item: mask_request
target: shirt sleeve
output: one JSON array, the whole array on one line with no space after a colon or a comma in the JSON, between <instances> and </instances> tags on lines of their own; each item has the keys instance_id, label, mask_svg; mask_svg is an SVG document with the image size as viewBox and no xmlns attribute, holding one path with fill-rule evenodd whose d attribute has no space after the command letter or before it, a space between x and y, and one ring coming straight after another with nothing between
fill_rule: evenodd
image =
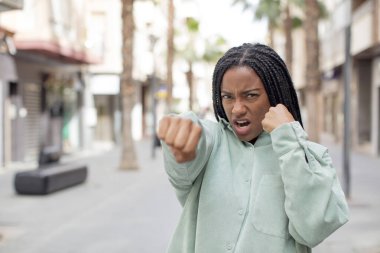
<instances>
[{"instance_id":1,"label":"shirt sleeve","mask_svg":"<svg viewBox=\"0 0 380 253\"><path fill-rule=\"evenodd\" d=\"M185 114L180 115L181 117L188 118L200 125L202 129L201 137L197 147L196 154L196 158L191 161L183 163L177 163L174 156L167 145L162 141L162 146L164 158L164 165L169 178L170 183L172 184L175 189L177 197L183 207L194 182L197 178L200 173L204 168L208 160L211 153L213 147L214 141L213 133L215 133L215 125L211 122L204 121L199 119L194 113L190 112Z\"/></svg>"},{"instance_id":2,"label":"shirt sleeve","mask_svg":"<svg viewBox=\"0 0 380 253\"><path fill-rule=\"evenodd\" d=\"M311 248L317 245L337 229L348 221L348 207L329 154L327 148L315 143L308 141L306 133L298 122L293 122L282 125L271 132L271 136L273 148L278 157L280 165L282 179L284 184L285 196L285 210L289 220L289 232L296 241Z\"/></svg>"}]
</instances>

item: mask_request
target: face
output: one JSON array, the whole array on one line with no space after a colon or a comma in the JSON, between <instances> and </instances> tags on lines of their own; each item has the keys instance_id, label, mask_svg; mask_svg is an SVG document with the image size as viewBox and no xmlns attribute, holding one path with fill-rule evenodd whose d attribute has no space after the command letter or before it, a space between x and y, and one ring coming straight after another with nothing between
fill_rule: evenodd
<instances>
[{"instance_id":1,"label":"face","mask_svg":"<svg viewBox=\"0 0 380 253\"><path fill-rule=\"evenodd\" d=\"M221 95L223 107L229 121L238 137L242 141L250 141L256 138L263 130L261 122L264 118L270 107L270 103L263 84L261 80L254 70L245 66L237 66L226 71L223 77L221 88Z\"/></svg>"}]
</instances>

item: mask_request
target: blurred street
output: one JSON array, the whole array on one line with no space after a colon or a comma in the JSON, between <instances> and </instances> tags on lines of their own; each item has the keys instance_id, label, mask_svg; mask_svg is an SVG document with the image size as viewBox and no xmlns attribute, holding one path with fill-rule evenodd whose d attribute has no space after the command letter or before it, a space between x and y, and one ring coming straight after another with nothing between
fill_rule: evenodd
<instances>
[{"instance_id":1,"label":"blurred street","mask_svg":"<svg viewBox=\"0 0 380 253\"><path fill-rule=\"evenodd\" d=\"M160 150L156 149L156 160L150 158L151 143L148 139L136 143L140 165L140 171L121 171L117 168L119 153L119 149L100 149L96 152L68 157L64 157L62 161L81 160L89 165L89 177L85 184L66 189L46 196L21 196L14 193L12 182L15 170L0 174L0 202L2 207L0 211L0 253L89 253L103 252L117 253L136 252L141 253L164 252L180 214L180 208L165 174ZM352 197L350 202L351 221L312 251L318 253L380 253L380 199L378 195L380 191L380 159L354 153L352 159ZM327 144L341 179L341 156L340 147Z\"/></svg>"},{"instance_id":2,"label":"blurred street","mask_svg":"<svg viewBox=\"0 0 380 253\"><path fill-rule=\"evenodd\" d=\"M0 0L0 253L164 253L181 213L181 208L164 170L161 150L157 147L155 158L151 158L152 140L159 120L164 114L192 111L202 118L214 118L214 103L218 86L214 73L218 62L228 49L247 43L260 43L272 47L284 61L297 95L300 112L310 139L322 139L321 143L329 148L343 188L343 145L349 143L352 149L351 170L350 221L314 249L313 253L380 253L380 21L380 0L316 0L304 1L248 0L218 1L205 0L183 1L71 0L63 1L41 0ZM85 183L44 196L28 196L16 194L13 183L16 172L58 162L81 162L88 166L88 176ZM127 148L135 139L136 143L137 158ZM265 90L277 83L264 79ZM140 170L120 170L121 160L123 169L131 168L138 163ZM275 73L276 66L269 64L267 73Z\"/></svg>"},{"instance_id":3,"label":"blurred street","mask_svg":"<svg viewBox=\"0 0 380 253\"><path fill-rule=\"evenodd\" d=\"M363 154L356 152L351 152L351 199L348 201L350 209L350 221L342 227L315 249L313 253L380 253L380 199L379 195L380 189L380 159L372 157L367 154ZM338 172L341 184L343 185L342 168L343 159L342 156L342 147L335 144L327 143L322 143L328 147L335 166Z\"/></svg>"},{"instance_id":4,"label":"blurred street","mask_svg":"<svg viewBox=\"0 0 380 253\"><path fill-rule=\"evenodd\" d=\"M83 184L44 196L24 196L16 195L13 188L13 182L14 170L0 174L0 202L2 207L0 211L0 233L2 237L0 241L0 253L102 253L106 252L115 253L137 252L141 253L164 252L170 236L174 229L180 212L180 207L168 182L162 166L162 158L157 148L156 161L143 155L150 154L151 146L147 140L136 144L141 167L139 171L122 171L117 168L119 160L119 149L112 149L108 151L100 150L95 153L72 157L64 157L62 161L76 160L80 159L89 166L89 175L87 181Z\"/></svg>"}]
</instances>

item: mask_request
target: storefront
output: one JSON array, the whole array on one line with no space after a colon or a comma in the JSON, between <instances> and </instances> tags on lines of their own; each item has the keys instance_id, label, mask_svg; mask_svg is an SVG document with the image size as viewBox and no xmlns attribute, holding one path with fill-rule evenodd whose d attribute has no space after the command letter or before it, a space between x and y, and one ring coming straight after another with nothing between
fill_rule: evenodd
<instances>
[{"instance_id":1,"label":"storefront","mask_svg":"<svg viewBox=\"0 0 380 253\"><path fill-rule=\"evenodd\" d=\"M12 150L11 139L11 135L8 134L11 129L12 121L15 117L23 116L23 110L12 105L11 101L12 101L11 97L13 97L15 92L14 88L17 84L17 75L14 61L13 57L8 54L4 54L0 53L0 118L4 122L0 126L0 167L2 167L11 159L11 155L10 150Z\"/></svg>"}]
</instances>

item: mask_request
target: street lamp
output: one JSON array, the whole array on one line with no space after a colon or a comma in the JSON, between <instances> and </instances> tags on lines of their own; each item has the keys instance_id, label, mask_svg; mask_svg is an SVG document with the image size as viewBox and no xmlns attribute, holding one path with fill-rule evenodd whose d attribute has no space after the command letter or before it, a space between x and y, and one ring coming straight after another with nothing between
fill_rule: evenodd
<instances>
[{"instance_id":1,"label":"street lamp","mask_svg":"<svg viewBox=\"0 0 380 253\"><path fill-rule=\"evenodd\" d=\"M350 117L351 112L350 108L351 104L351 74L352 68L351 45L351 38L352 10L351 1L346 1L347 21L345 29L345 51L344 74L344 116L343 151L343 174L344 184L343 188L347 198L351 198L351 187L350 154L350 150L351 140L350 136L351 116Z\"/></svg>"},{"instance_id":2,"label":"street lamp","mask_svg":"<svg viewBox=\"0 0 380 253\"><path fill-rule=\"evenodd\" d=\"M150 49L152 56L153 67L151 81L151 91L152 111L152 150L151 157L155 159L155 155L156 141L157 143L156 136L156 122L157 118L156 111L156 107L157 103L155 95L156 89L156 73L155 52L155 47L157 40L158 42L158 37L153 34L149 34Z\"/></svg>"}]
</instances>

